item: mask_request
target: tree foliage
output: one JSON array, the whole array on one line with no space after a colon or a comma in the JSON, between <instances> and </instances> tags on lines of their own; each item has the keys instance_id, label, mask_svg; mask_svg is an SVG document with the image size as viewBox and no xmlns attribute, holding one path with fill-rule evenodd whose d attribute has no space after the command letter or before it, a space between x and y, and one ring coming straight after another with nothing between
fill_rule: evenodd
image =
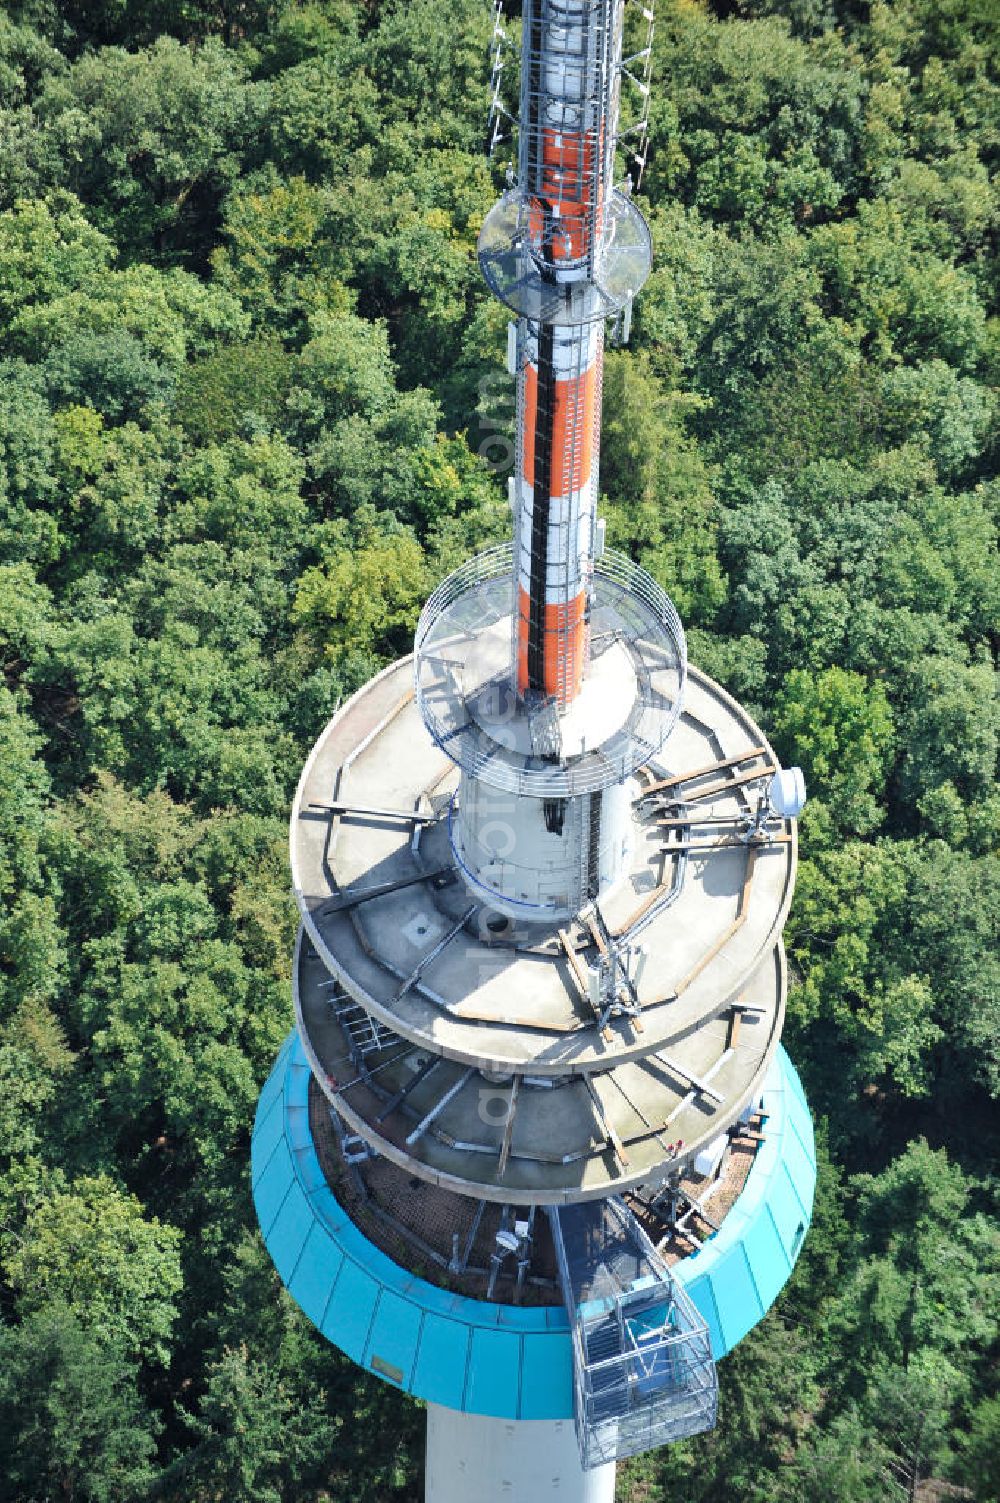
<instances>
[{"instance_id":1,"label":"tree foliage","mask_svg":"<svg viewBox=\"0 0 1000 1503\"><path fill-rule=\"evenodd\" d=\"M19 1500L416 1500L420 1411L341 1360L282 1297L255 1230L245 1173L255 1097L292 1019L286 979L294 930L284 851L286 809L306 749L337 703L407 646L424 597L449 568L506 532L514 396L503 370L504 315L479 281L474 244L505 167L483 158L490 9L478 0L102 0L24 0L0 15L0 1495ZM807 771L798 892L789 923L789 1040L820 1123L821 1171L814 1221L795 1275L772 1314L723 1366L720 1429L621 1469L621 1498L850 1503L955 1489L998 1503L996 1102L1000 1089L1000 892L998 491L1000 36L991 0L668 0L656 10L652 141L642 195L656 250L628 349L606 354L601 490L610 541L647 567L679 602L693 659L754 708L782 758Z\"/></svg>"}]
</instances>

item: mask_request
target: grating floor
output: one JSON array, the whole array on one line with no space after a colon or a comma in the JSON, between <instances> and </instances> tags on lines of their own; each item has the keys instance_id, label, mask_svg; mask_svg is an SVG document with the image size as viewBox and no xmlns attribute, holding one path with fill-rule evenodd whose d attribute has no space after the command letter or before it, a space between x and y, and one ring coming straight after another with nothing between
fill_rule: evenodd
<instances>
[{"instance_id":1,"label":"grating floor","mask_svg":"<svg viewBox=\"0 0 1000 1503\"><path fill-rule=\"evenodd\" d=\"M367 1194L362 1194L343 1161L327 1105L315 1080L310 1083L310 1122L320 1162L330 1185L363 1233L393 1259L404 1262L432 1284L482 1299L503 1207L487 1202L472 1242L467 1273L454 1274L446 1268L453 1255L453 1238L457 1233L459 1254L464 1255L478 1210L478 1202L418 1179L384 1158L370 1160L356 1166ZM561 1304L562 1299L547 1215L539 1212L534 1222L530 1279L522 1289L518 1302L525 1305ZM513 1257L503 1263L494 1296L501 1303L515 1302L516 1265ZM518 1218L527 1219L528 1207L513 1207Z\"/></svg>"},{"instance_id":2,"label":"grating floor","mask_svg":"<svg viewBox=\"0 0 1000 1503\"><path fill-rule=\"evenodd\" d=\"M464 1256L479 1206L477 1202L419 1179L382 1157L355 1165L356 1175L345 1164L326 1100L315 1080L309 1082L310 1123L320 1163L328 1182L359 1228L380 1249L433 1284L475 1298L485 1298L488 1271L503 1208L486 1202L469 1251L467 1272L455 1274L448 1269L457 1233L459 1254ZM541 1210L535 1217L529 1281L522 1288L518 1302L527 1305L556 1305L563 1302L548 1218ZM719 1224L741 1193L756 1153L758 1137L746 1130L734 1142L705 1210ZM661 1218L637 1197L623 1197L656 1245L668 1230ZM516 1264L510 1257L502 1265L493 1296L501 1303L515 1302ZM682 1232L673 1234L660 1251L669 1266L690 1255L695 1248ZM682 1187L696 1197L703 1197L710 1181L689 1177ZM693 1215L689 1227L701 1241L711 1235L712 1227ZM527 1206L512 1208L519 1218L527 1218Z\"/></svg>"}]
</instances>

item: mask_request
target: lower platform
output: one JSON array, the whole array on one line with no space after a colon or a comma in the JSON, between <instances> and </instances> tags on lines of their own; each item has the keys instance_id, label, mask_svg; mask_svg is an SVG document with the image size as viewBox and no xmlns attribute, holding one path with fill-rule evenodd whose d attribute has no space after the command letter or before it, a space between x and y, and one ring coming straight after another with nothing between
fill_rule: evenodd
<instances>
[{"instance_id":1,"label":"lower platform","mask_svg":"<svg viewBox=\"0 0 1000 1503\"><path fill-rule=\"evenodd\" d=\"M319 1330L354 1361L413 1396L448 1409L506 1420L573 1420L573 1345L566 1311L559 1305L524 1307L478 1300L437 1287L396 1263L360 1232L334 1195L319 1162L309 1123L309 1066L297 1033L290 1035L261 1094L252 1139L253 1196L266 1245L286 1288ZM779 1047L764 1087L765 1134L744 1187L715 1236L672 1269L709 1327L714 1359L720 1360L761 1320L791 1274L810 1219L816 1172L811 1121L799 1079L784 1049Z\"/></svg>"}]
</instances>

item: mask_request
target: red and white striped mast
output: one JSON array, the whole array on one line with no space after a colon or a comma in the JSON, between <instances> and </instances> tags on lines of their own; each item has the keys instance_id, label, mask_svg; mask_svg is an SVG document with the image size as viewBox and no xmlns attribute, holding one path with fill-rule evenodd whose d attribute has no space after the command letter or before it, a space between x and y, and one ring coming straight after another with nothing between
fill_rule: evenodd
<instances>
[{"instance_id":1,"label":"red and white striped mast","mask_svg":"<svg viewBox=\"0 0 1000 1503\"><path fill-rule=\"evenodd\" d=\"M517 314L517 472L515 486L515 563L517 619L514 676L518 693L525 701L547 699L564 711L580 691L588 660L589 595L597 538L596 520L604 322L627 307L649 272L649 237L639 212L614 185L622 59L624 0L527 0L523 7L518 183L488 218L480 243L483 271L492 290Z\"/></svg>"}]
</instances>

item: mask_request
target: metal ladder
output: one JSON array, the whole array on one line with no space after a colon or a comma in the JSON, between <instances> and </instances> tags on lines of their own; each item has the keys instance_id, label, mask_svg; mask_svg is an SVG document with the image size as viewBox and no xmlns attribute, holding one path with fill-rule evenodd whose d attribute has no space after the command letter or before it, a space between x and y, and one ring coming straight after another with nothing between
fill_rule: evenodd
<instances>
[{"instance_id":1,"label":"metal ladder","mask_svg":"<svg viewBox=\"0 0 1000 1503\"><path fill-rule=\"evenodd\" d=\"M363 1059L396 1041L398 1036L390 1029L364 1010L361 1006L352 1000L333 999L332 1003L338 1022L346 1035L352 1052Z\"/></svg>"},{"instance_id":2,"label":"metal ladder","mask_svg":"<svg viewBox=\"0 0 1000 1503\"><path fill-rule=\"evenodd\" d=\"M589 328L583 325L574 332L575 352L573 364L567 378L575 393L572 403L572 412L568 413L562 453L563 469L567 484L564 545L561 553L562 577L560 584L564 613L557 646L557 696L560 706L565 705L570 685L568 656L570 585L571 573L576 573L580 504L582 488L577 480L576 473L580 457L583 422L584 399L580 385L584 368L584 354L589 342Z\"/></svg>"}]
</instances>

